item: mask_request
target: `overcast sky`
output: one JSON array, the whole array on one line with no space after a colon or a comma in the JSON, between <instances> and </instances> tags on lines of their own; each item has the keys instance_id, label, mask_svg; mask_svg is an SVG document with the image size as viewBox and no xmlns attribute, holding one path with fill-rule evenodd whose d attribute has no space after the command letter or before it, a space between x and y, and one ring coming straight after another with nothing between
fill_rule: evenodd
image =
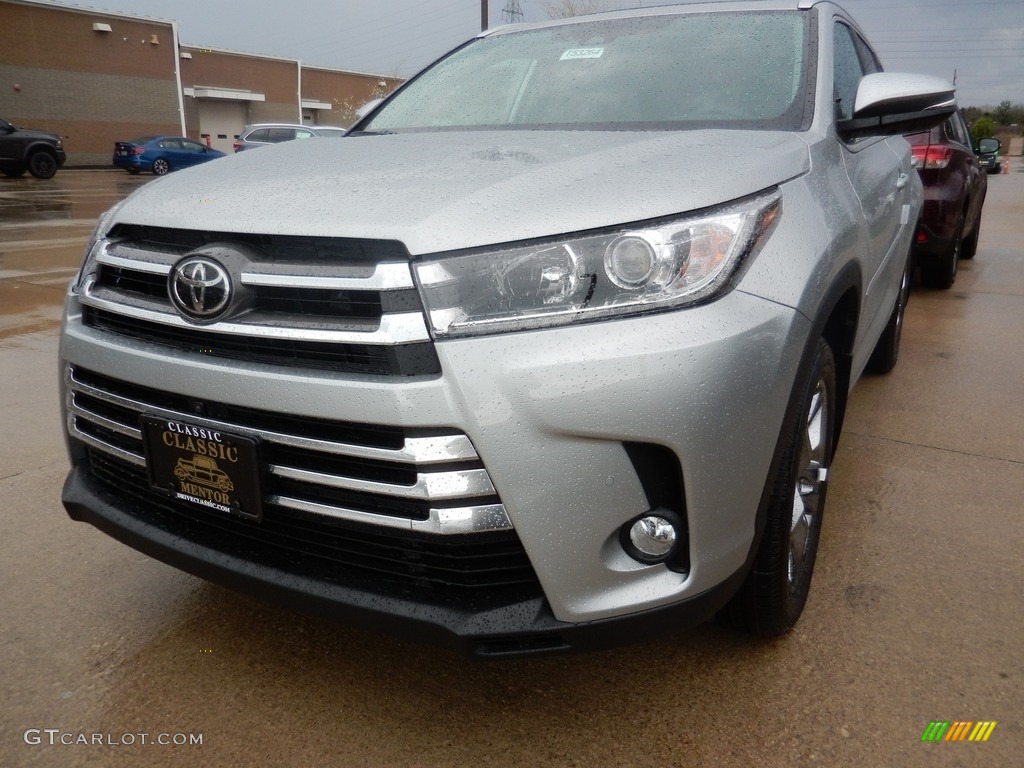
<instances>
[{"instance_id":1,"label":"overcast sky","mask_svg":"<svg viewBox=\"0 0 1024 768\"><path fill-rule=\"evenodd\" d=\"M406 77L480 30L481 0L200 0L85 0L73 4L179 21L179 36L183 43L301 59L310 65ZM1004 100L1024 105L1024 0L842 0L841 4L859 21L888 69L936 74L951 80L955 74L961 106L995 105ZM518 0L526 22L547 19L542 0ZM605 7L618 8L667 4L665 0L606 0ZM491 27L503 23L503 10L511 0L488 0Z\"/></svg>"}]
</instances>

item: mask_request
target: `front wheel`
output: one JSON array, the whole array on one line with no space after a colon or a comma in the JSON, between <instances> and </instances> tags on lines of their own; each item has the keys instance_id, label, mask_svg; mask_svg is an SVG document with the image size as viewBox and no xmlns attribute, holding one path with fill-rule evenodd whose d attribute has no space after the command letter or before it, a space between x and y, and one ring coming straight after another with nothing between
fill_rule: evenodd
<instances>
[{"instance_id":1,"label":"front wheel","mask_svg":"<svg viewBox=\"0 0 1024 768\"><path fill-rule=\"evenodd\" d=\"M168 161L163 158L158 158L153 163L152 172L156 175L165 175L171 170Z\"/></svg>"},{"instance_id":2,"label":"front wheel","mask_svg":"<svg viewBox=\"0 0 1024 768\"><path fill-rule=\"evenodd\" d=\"M796 382L797 408L784 428L775 465L763 535L747 580L721 614L722 620L735 627L761 636L778 636L788 631L798 619L806 603L818 548L833 446L837 404L835 363L831 348L824 339L819 339L809 368Z\"/></svg>"},{"instance_id":3,"label":"front wheel","mask_svg":"<svg viewBox=\"0 0 1024 768\"><path fill-rule=\"evenodd\" d=\"M53 177L57 170L58 166L56 158L47 151L38 151L30 157L28 163L28 171L33 177L41 179L48 179Z\"/></svg>"}]
</instances>

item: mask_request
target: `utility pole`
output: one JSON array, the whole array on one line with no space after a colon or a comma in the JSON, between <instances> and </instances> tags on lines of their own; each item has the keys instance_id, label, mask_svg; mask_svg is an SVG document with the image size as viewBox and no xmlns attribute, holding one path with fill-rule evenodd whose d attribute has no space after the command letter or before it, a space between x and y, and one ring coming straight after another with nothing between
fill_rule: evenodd
<instances>
[{"instance_id":1,"label":"utility pole","mask_svg":"<svg viewBox=\"0 0 1024 768\"><path fill-rule=\"evenodd\" d=\"M524 14L521 8L519 0L507 0L506 6L503 10L503 21L508 24L522 22Z\"/></svg>"},{"instance_id":2,"label":"utility pole","mask_svg":"<svg viewBox=\"0 0 1024 768\"><path fill-rule=\"evenodd\" d=\"M489 22L488 0L481 0L481 32L486 31L489 25L488 20Z\"/></svg>"}]
</instances>

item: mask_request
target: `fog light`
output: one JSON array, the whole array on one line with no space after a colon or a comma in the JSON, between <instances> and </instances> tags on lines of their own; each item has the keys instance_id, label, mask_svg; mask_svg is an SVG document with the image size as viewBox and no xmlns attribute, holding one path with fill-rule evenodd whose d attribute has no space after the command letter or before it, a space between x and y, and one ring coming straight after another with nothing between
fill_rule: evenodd
<instances>
[{"instance_id":1,"label":"fog light","mask_svg":"<svg viewBox=\"0 0 1024 768\"><path fill-rule=\"evenodd\" d=\"M623 545L629 555L638 561L648 564L660 563L671 557L677 546L680 536L674 522L663 515L649 513L638 518L624 527Z\"/></svg>"}]
</instances>

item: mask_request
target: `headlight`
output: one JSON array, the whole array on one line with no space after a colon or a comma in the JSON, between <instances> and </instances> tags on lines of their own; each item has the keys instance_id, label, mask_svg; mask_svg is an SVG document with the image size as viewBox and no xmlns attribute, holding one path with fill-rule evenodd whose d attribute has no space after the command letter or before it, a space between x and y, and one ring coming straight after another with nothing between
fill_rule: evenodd
<instances>
[{"instance_id":1,"label":"headlight","mask_svg":"<svg viewBox=\"0 0 1024 768\"><path fill-rule=\"evenodd\" d=\"M612 315L629 314L673 308L710 299L723 289L737 268L765 237L781 210L781 197L777 189L728 206L682 217L553 240L428 259L415 264L416 279L436 337L452 337L510 331L588 321Z\"/></svg>"},{"instance_id":2,"label":"headlight","mask_svg":"<svg viewBox=\"0 0 1024 768\"><path fill-rule=\"evenodd\" d=\"M95 270L95 257L98 253L107 243L106 235L112 221L122 203L118 203L101 215L88 241L82 266L72 285L72 290L77 291L85 278Z\"/></svg>"}]
</instances>

